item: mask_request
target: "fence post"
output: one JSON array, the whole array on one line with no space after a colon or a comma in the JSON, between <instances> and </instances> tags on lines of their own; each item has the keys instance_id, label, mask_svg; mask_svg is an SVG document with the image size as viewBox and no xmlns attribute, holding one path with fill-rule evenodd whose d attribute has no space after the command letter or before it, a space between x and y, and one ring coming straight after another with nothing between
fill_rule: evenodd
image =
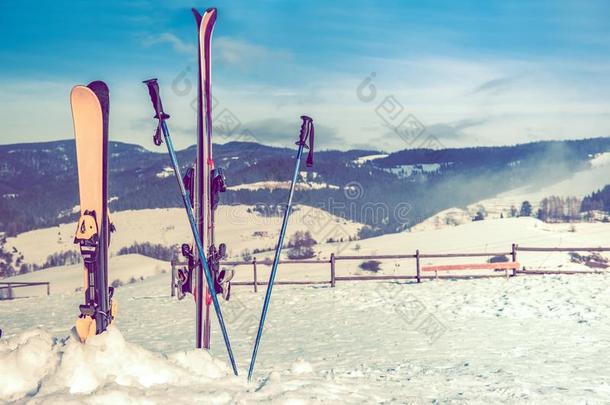
<instances>
[{"instance_id":1,"label":"fence post","mask_svg":"<svg viewBox=\"0 0 610 405\"><path fill-rule=\"evenodd\" d=\"M512 255L512 261L515 262L517 261L517 244L513 243L512 246L511 257ZM516 275L517 268L513 268L513 276L517 276Z\"/></svg>"},{"instance_id":2,"label":"fence post","mask_svg":"<svg viewBox=\"0 0 610 405\"><path fill-rule=\"evenodd\" d=\"M175 264L174 260L171 260L171 280L170 291L171 297L174 297L175 295L175 284L176 286L175 279Z\"/></svg>"},{"instance_id":3,"label":"fence post","mask_svg":"<svg viewBox=\"0 0 610 405\"><path fill-rule=\"evenodd\" d=\"M418 248L416 251L416 273L417 283L419 283L421 282L420 271L420 253Z\"/></svg>"},{"instance_id":4,"label":"fence post","mask_svg":"<svg viewBox=\"0 0 610 405\"><path fill-rule=\"evenodd\" d=\"M257 270L256 257L254 257L252 262L253 264L253 281L254 291L256 294L257 290Z\"/></svg>"},{"instance_id":5,"label":"fence post","mask_svg":"<svg viewBox=\"0 0 610 405\"><path fill-rule=\"evenodd\" d=\"M47 289L47 296L51 295L50 294L50 282L48 282L46 283Z\"/></svg>"},{"instance_id":6,"label":"fence post","mask_svg":"<svg viewBox=\"0 0 610 405\"><path fill-rule=\"evenodd\" d=\"M331 283L331 287L334 288L336 284L335 271L335 254L333 253L331 253L330 260L330 265L331 275L330 273L331 278L330 283Z\"/></svg>"},{"instance_id":7,"label":"fence post","mask_svg":"<svg viewBox=\"0 0 610 405\"><path fill-rule=\"evenodd\" d=\"M9 281L8 286L8 295L7 299L13 299L13 294L12 285Z\"/></svg>"}]
</instances>

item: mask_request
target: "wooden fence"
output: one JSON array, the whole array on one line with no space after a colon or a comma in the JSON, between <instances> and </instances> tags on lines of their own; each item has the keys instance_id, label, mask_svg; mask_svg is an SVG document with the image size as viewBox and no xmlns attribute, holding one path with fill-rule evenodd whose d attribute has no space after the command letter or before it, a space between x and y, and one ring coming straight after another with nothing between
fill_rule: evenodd
<instances>
[{"instance_id":1,"label":"wooden fence","mask_svg":"<svg viewBox=\"0 0 610 405\"><path fill-rule=\"evenodd\" d=\"M18 288L37 286L46 286L47 295L50 295L50 282L0 282L0 299L13 299L14 297L13 293L13 289ZM5 289L7 292L5 296L5 292L4 294Z\"/></svg>"},{"instance_id":2,"label":"wooden fence","mask_svg":"<svg viewBox=\"0 0 610 405\"><path fill-rule=\"evenodd\" d=\"M275 281L274 284L281 285L328 285L335 288L337 281L413 280L419 283L424 279L459 279L476 278L505 277L505 273L499 274L491 273L487 274L451 275L422 275L421 259L454 258L471 258L502 256L509 256L512 262L517 262L518 252L610 252L610 247L521 247L513 243L510 251L498 252L437 253L431 254L422 253L418 250L413 254L367 255L336 255L332 253L329 260L280 260L279 264L293 265L298 264L323 265L329 266L329 279L320 281L303 280L299 281ZM337 261L364 261L366 260L415 260L416 275L375 275L353 276L336 276ZM253 281L237 281L230 283L234 286L252 286L254 291L258 292L258 286L268 285L267 281L258 281L257 267L261 265L270 266L274 263L270 260L257 261L255 257L250 262L238 261L229 261L221 262L221 265L232 266L252 266ZM586 274L604 272L599 270L528 270L525 266L520 269L516 268L512 269L511 277L519 275L569 274ZM186 266L185 262L172 262L172 296L174 295L175 271L177 266Z\"/></svg>"}]
</instances>

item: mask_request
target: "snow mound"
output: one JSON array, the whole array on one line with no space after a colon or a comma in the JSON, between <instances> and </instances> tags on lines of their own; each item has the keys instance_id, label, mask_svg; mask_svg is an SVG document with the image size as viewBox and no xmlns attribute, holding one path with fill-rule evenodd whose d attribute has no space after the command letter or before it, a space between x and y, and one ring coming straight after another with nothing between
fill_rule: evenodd
<instances>
[{"instance_id":1,"label":"snow mound","mask_svg":"<svg viewBox=\"0 0 610 405\"><path fill-rule=\"evenodd\" d=\"M147 350L137 345L127 342L116 327L110 326L106 333L92 337L83 345L74 337L63 339L54 338L48 333L39 329L27 331L0 342L0 401L12 401L31 395L43 396L73 394L90 394L102 390L106 399L124 400L125 391L106 391L114 386L132 387L139 390L161 385L183 387L195 384L209 384L216 380L224 378L233 378L227 364L215 359L207 352L194 350L176 353L167 357Z\"/></svg>"},{"instance_id":2,"label":"snow mound","mask_svg":"<svg viewBox=\"0 0 610 405\"><path fill-rule=\"evenodd\" d=\"M54 348L53 339L50 334L39 329L24 332L12 338L0 341L0 401L11 401L36 393L41 380L55 369L57 364L56 354Z\"/></svg>"}]
</instances>

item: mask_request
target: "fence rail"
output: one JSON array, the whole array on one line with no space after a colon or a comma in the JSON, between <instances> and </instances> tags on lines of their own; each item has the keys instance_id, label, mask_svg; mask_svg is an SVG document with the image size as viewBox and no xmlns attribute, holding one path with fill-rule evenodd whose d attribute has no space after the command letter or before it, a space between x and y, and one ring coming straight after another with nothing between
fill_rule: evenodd
<instances>
[{"instance_id":1,"label":"fence rail","mask_svg":"<svg viewBox=\"0 0 610 405\"><path fill-rule=\"evenodd\" d=\"M610 248L608 247L559 247L555 248L533 247L518 247L518 251L541 252L568 252L575 251L575 252L579 251L600 252L610 252Z\"/></svg>"},{"instance_id":2,"label":"fence rail","mask_svg":"<svg viewBox=\"0 0 610 405\"><path fill-rule=\"evenodd\" d=\"M46 286L47 295L50 295L50 282L0 282L0 299L14 299L13 293L13 289L18 288L37 286ZM3 293L4 289L8 291L6 298Z\"/></svg>"},{"instance_id":3,"label":"fence rail","mask_svg":"<svg viewBox=\"0 0 610 405\"><path fill-rule=\"evenodd\" d=\"M334 288L337 281L364 281L387 280L415 280L418 284L423 279L447 279L504 277L504 274L492 274L444 275L432 276L422 275L421 259L454 258L509 256L512 262L517 262L518 252L610 252L610 247L522 247L517 244L512 244L510 251L496 252L430 253L422 253L417 249L414 254L359 255L336 255L332 252L328 260L280 260L278 264L298 264L327 265L330 269L330 280L314 281L309 280L277 281L273 284L286 285L329 285ZM403 259L411 259L415 260L416 275L376 275L354 276L336 276L336 270L337 262L341 261L368 260L401 260ZM273 260L258 260L254 258L250 261L229 261L221 262L221 265L234 266L252 266L253 276L252 281L235 281L230 284L237 286L252 286L256 293L259 286L268 285L267 281L258 281L258 265L272 266ZM568 274L592 274L603 273L603 270L528 270L524 267L512 269L511 277L519 275ZM186 266L185 262L172 262L172 297L174 293L175 270L177 266ZM475 267L481 264L474 264Z\"/></svg>"}]
</instances>

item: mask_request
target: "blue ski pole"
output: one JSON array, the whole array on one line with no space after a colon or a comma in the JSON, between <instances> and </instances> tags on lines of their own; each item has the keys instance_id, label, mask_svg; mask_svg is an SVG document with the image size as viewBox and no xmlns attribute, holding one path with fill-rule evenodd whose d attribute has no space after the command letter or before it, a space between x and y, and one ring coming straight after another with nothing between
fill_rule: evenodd
<instances>
[{"instance_id":1,"label":"blue ski pole","mask_svg":"<svg viewBox=\"0 0 610 405\"><path fill-rule=\"evenodd\" d=\"M284 214L274 259L271 271L260 320L253 351L248 373L248 380L250 381L252 376L259 346L270 301L274 281L276 274L286 230L291 208L295 185L299 171L302 154L308 139L309 141L309 152L306 163L308 168L313 165L314 130L313 121L310 117L305 116L301 116L302 121L298 144L298 150L296 158L296 162L289 194L288 202Z\"/></svg>"},{"instance_id":2,"label":"blue ski pole","mask_svg":"<svg viewBox=\"0 0 610 405\"><path fill-rule=\"evenodd\" d=\"M163 111L157 79L152 79L144 81L148 88L150 97L156 112L155 118L160 121L153 139L156 146L160 146L162 142L161 134L162 132L170 157L171 161L180 190L191 228L194 237L202 267L207 281L217 317L222 333L234 374L238 376L238 373L231 346L220 307L214 287L213 279L208 264L194 217L193 210L186 190L183 182L173 145L168 128L165 122L170 116Z\"/></svg>"}]
</instances>

